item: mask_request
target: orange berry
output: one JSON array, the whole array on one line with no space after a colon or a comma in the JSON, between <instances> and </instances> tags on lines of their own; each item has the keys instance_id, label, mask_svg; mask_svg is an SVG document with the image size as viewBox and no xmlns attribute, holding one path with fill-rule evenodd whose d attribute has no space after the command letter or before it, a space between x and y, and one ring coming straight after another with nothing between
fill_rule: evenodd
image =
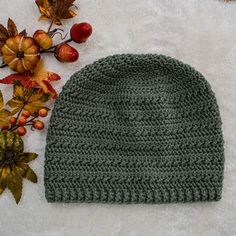
<instances>
[{"instance_id":1,"label":"orange berry","mask_svg":"<svg viewBox=\"0 0 236 236\"><path fill-rule=\"evenodd\" d=\"M25 135L26 133L26 128L22 126L21 126L17 128L16 133L21 136Z\"/></svg>"},{"instance_id":2,"label":"orange berry","mask_svg":"<svg viewBox=\"0 0 236 236\"><path fill-rule=\"evenodd\" d=\"M26 110L25 109L22 113L22 117L23 116L26 118L30 117L30 112Z\"/></svg>"},{"instance_id":3,"label":"orange berry","mask_svg":"<svg viewBox=\"0 0 236 236\"><path fill-rule=\"evenodd\" d=\"M2 130L7 130L9 127L9 125L5 124L2 125Z\"/></svg>"},{"instance_id":4,"label":"orange berry","mask_svg":"<svg viewBox=\"0 0 236 236\"><path fill-rule=\"evenodd\" d=\"M42 117L46 117L48 113L47 109L43 108L41 108L38 113L38 115Z\"/></svg>"},{"instance_id":5,"label":"orange berry","mask_svg":"<svg viewBox=\"0 0 236 236\"><path fill-rule=\"evenodd\" d=\"M15 125L16 123L16 117L10 117L9 121L11 125Z\"/></svg>"},{"instance_id":6,"label":"orange berry","mask_svg":"<svg viewBox=\"0 0 236 236\"><path fill-rule=\"evenodd\" d=\"M44 128L44 123L43 122L39 120L35 120L33 123L33 127L36 129L41 130Z\"/></svg>"},{"instance_id":7,"label":"orange berry","mask_svg":"<svg viewBox=\"0 0 236 236\"><path fill-rule=\"evenodd\" d=\"M48 49L52 46L53 42L52 38L43 30L38 30L34 33L33 37L38 44L42 49Z\"/></svg>"},{"instance_id":8,"label":"orange berry","mask_svg":"<svg viewBox=\"0 0 236 236\"><path fill-rule=\"evenodd\" d=\"M26 117L22 116L20 116L18 120L18 124L22 126L24 126L25 125L27 121Z\"/></svg>"}]
</instances>

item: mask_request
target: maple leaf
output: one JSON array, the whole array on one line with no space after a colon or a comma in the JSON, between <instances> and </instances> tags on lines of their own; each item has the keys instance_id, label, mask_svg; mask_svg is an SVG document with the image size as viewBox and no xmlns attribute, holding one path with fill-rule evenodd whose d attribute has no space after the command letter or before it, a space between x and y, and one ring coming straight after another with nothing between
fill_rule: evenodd
<instances>
[{"instance_id":1,"label":"maple leaf","mask_svg":"<svg viewBox=\"0 0 236 236\"><path fill-rule=\"evenodd\" d=\"M7 103L8 106L15 109L10 113L13 115L20 111L23 107L23 109L28 111L32 114L34 114L38 112L41 108L45 107L45 103L49 100L51 96L50 93L42 93L39 88L34 88L36 87L30 88L25 88L20 82L16 80L14 83L14 87L13 96Z\"/></svg>"},{"instance_id":2,"label":"maple leaf","mask_svg":"<svg viewBox=\"0 0 236 236\"><path fill-rule=\"evenodd\" d=\"M2 48L8 38L15 36L18 34L18 31L16 26L14 22L10 18L8 19L7 28L5 28L1 23L0 26L0 49ZM2 55L1 53L1 49L0 51L0 55Z\"/></svg>"},{"instance_id":3,"label":"maple leaf","mask_svg":"<svg viewBox=\"0 0 236 236\"><path fill-rule=\"evenodd\" d=\"M53 72L47 71L45 70L43 65L43 61L41 59L37 65L33 73L29 72L28 72L21 74L12 74L2 79L0 79L0 83L7 84L13 84L15 80L17 80L26 88L39 87L45 93L50 93L54 99L57 97L57 93L50 83L52 81L60 80L61 78L59 75Z\"/></svg>"},{"instance_id":4,"label":"maple leaf","mask_svg":"<svg viewBox=\"0 0 236 236\"><path fill-rule=\"evenodd\" d=\"M35 2L37 5L41 14L42 14L39 19L40 20L44 20L48 18L53 20L57 25L61 25L61 19L67 19L72 18L77 15L76 14L73 10L69 9L74 6L75 8L75 5L73 4L75 0L35 0Z\"/></svg>"}]
</instances>

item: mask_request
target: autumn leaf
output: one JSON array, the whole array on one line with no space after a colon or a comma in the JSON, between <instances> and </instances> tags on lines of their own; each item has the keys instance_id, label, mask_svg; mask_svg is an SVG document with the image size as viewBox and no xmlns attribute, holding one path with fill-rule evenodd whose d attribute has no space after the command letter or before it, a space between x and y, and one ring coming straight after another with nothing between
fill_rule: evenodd
<instances>
[{"instance_id":1,"label":"autumn leaf","mask_svg":"<svg viewBox=\"0 0 236 236\"><path fill-rule=\"evenodd\" d=\"M17 27L16 26L12 19L9 18L8 20L8 24L7 25L9 37L12 37L17 35L18 33Z\"/></svg>"},{"instance_id":2,"label":"autumn leaf","mask_svg":"<svg viewBox=\"0 0 236 236\"><path fill-rule=\"evenodd\" d=\"M72 18L77 15L76 14L72 9L71 11L71 7L76 6L73 4L75 0L35 0L41 14L42 14L39 19L40 20L44 20L48 18L53 20L57 25L61 25L61 19L67 19Z\"/></svg>"},{"instance_id":3,"label":"autumn leaf","mask_svg":"<svg viewBox=\"0 0 236 236\"><path fill-rule=\"evenodd\" d=\"M14 197L17 204L18 204L21 198L22 192L23 182L23 178L27 179L34 183L37 183L37 177L35 173L28 164L31 161L37 158L37 153L23 153L24 148L23 141L19 135L14 132L10 131L1 131L0 134L0 196L7 187L10 190Z\"/></svg>"},{"instance_id":4,"label":"autumn leaf","mask_svg":"<svg viewBox=\"0 0 236 236\"><path fill-rule=\"evenodd\" d=\"M2 48L8 38L15 36L18 34L18 31L16 26L12 19L9 18L8 20L7 27L6 29L1 23L0 26L0 49ZM1 50L0 51L0 55L2 55Z\"/></svg>"},{"instance_id":5,"label":"autumn leaf","mask_svg":"<svg viewBox=\"0 0 236 236\"><path fill-rule=\"evenodd\" d=\"M20 82L16 80L14 83L14 87L13 98L7 102L8 106L14 109L11 113L12 115L17 113L18 112L23 108L28 111L32 114L37 113L41 108L45 107L45 103L51 98L50 93L42 93L39 88L25 88Z\"/></svg>"},{"instance_id":6,"label":"autumn leaf","mask_svg":"<svg viewBox=\"0 0 236 236\"><path fill-rule=\"evenodd\" d=\"M29 72L27 72L23 74L12 74L2 79L0 79L0 83L7 84L13 84L15 80L17 80L26 88L39 87L45 93L50 93L54 99L57 97L57 93L50 83L52 81L60 80L61 79L59 75L53 72L47 71L45 70L43 65L43 61L41 60L37 65L33 73Z\"/></svg>"},{"instance_id":7,"label":"autumn leaf","mask_svg":"<svg viewBox=\"0 0 236 236\"><path fill-rule=\"evenodd\" d=\"M0 127L5 126L7 126L9 123L9 117L11 114L11 112L3 108L4 103L3 98L3 96L1 90L0 91Z\"/></svg>"}]
</instances>

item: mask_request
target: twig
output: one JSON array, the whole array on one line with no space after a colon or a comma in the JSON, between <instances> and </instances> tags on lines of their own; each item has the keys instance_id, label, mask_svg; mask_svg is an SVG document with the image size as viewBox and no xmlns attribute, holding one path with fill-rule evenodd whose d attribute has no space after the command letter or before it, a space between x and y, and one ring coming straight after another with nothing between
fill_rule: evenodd
<instances>
[{"instance_id":1,"label":"twig","mask_svg":"<svg viewBox=\"0 0 236 236\"><path fill-rule=\"evenodd\" d=\"M3 68L9 66L6 64L2 64L1 66L0 64L0 68Z\"/></svg>"},{"instance_id":2,"label":"twig","mask_svg":"<svg viewBox=\"0 0 236 236\"><path fill-rule=\"evenodd\" d=\"M66 43L73 41L71 38L69 39L64 41L58 44L47 49L41 50L40 52L41 54L44 53L50 52L48 53L53 52L51 50L56 48L56 47L61 44Z\"/></svg>"},{"instance_id":3,"label":"twig","mask_svg":"<svg viewBox=\"0 0 236 236\"><path fill-rule=\"evenodd\" d=\"M49 33L54 22L54 20L53 18L48 29L48 33Z\"/></svg>"},{"instance_id":4,"label":"twig","mask_svg":"<svg viewBox=\"0 0 236 236\"><path fill-rule=\"evenodd\" d=\"M22 126L28 126L33 125L33 124L32 120L33 121L39 116L37 115L35 116L26 122L26 124ZM19 127L23 125L15 125L13 126L12 127L10 130L13 131L17 129Z\"/></svg>"},{"instance_id":5,"label":"twig","mask_svg":"<svg viewBox=\"0 0 236 236\"><path fill-rule=\"evenodd\" d=\"M29 100L32 95L34 91L33 88L30 95L29 93L29 96L19 111L16 117L16 120L15 125L9 126L11 127L7 130L12 131L13 131L19 127L21 125L16 125L21 113L22 113L23 110L25 106ZM27 121L26 125L28 123Z\"/></svg>"}]
</instances>

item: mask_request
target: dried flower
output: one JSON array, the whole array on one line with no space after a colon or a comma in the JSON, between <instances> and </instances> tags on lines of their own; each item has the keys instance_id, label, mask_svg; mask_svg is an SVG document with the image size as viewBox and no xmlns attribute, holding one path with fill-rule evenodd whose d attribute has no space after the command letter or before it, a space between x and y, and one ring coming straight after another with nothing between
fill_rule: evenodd
<instances>
[{"instance_id":1,"label":"dried flower","mask_svg":"<svg viewBox=\"0 0 236 236\"><path fill-rule=\"evenodd\" d=\"M37 181L37 177L33 170L29 167L28 163L33 160L37 157L37 153L24 153L23 151L24 147L23 142L19 135L13 132L9 131L1 131L0 134L0 195L7 188L11 191L17 204L19 202L22 194L22 186L23 178L26 178L35 184Z\"/></svg>"}]
</instances>

